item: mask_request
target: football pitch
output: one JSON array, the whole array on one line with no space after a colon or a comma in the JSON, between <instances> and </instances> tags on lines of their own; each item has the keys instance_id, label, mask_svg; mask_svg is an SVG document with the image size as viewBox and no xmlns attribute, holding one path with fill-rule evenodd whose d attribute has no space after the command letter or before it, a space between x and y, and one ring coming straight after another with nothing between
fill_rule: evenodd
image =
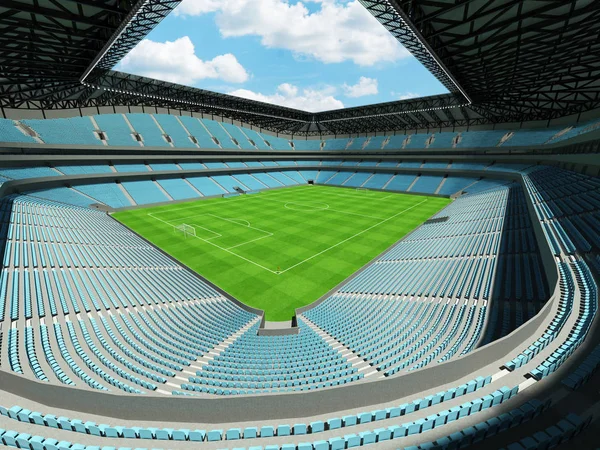
<instances>
[{"instance_id":1,"label":"football pitch","mask_svg":"<svg viewBox=\"0 0 600 450\"><path fill-rule=\"evenodd\" d=\"M369 191L326 186L299 186L225 198L217 198L118 212L112 216L172 256L244 303L264 310L268 321L290 320L294 313L294 309L312 303L449 203L450 199L376 191Z\"/></svg>"}]
</instances>

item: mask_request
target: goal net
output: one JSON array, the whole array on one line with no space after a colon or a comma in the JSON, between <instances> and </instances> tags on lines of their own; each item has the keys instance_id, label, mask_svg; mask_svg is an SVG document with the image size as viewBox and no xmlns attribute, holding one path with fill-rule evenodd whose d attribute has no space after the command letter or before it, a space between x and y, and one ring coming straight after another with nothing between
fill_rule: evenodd
<instances>
[{"instance_id":1,"label":"goal net","mask_svg":"<svg viewBox=\"0 0 600 450\"><path fill-rule=\"evenodd\" d=\"M357 187L356 189L357 193L362 194L369 194L370 192L371 191L367 188L361 187Z\"/></svg>"},{"instance_id":2,"label":"goal net","mask_svg":"<svg viewBox=\"0 0 600 450\"><path fill-rule=\"evenodd\" d=\"M175 227L174 228L174 232L178 234L182 234L186 239L189 235L195 237L196 235L196 231L194 227L190 225L186 224L182 224Z\"/></svg>"}]
</instances>

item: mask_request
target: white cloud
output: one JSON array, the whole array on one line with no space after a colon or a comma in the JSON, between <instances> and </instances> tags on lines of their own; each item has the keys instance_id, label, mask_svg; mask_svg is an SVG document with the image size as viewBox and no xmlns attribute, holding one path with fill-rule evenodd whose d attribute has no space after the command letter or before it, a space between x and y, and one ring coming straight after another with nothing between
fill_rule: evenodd
<instances>
[{"instance_id":1,"label":"white cloud","mask_svg":"<svg viewBox=\"0 0 600 450\"><path fill-rule=\"evenodd\" d=\"M399 100L407 100L420 97L421 96L420 94L415 92L408 91L402 93L392 92L391 95Z\"/></svg>"},{"instance_id":2,"label":"white cloud","mask_svg":"<svg viewBox=\"0 0 600 450\"><path fill-rule=\"evenodd\" d=\"M259 36L263 45L269 48L281 48L289 50L300 56L308 56L325 63L335 63L350 61L362 66L370 66L383 62L393 62L410 55L368 11L356 0L349 1L339 0L315 0L311 2L320 4L319 8L312 12L302 2L292 3L286 0L183 0L174 13L180 16L194 16L216 12L216 22L222 35L226 37Z\"/></svg>"},{"instance_id":3,"label":"white cloud","mask_svg":"<svg viewBox=\"0 0 600 450\"><path fill-rule=\"evenodd\" d=\"M189 85L204 79L218 79L232 83L243 83L249 78L249 74L243 66L239 63L234 55L230 54L219 55L208 61L204 61L196 56L194 44L187 35L174 41L160 42L145 39L124 58L121 64L121 68L126 71L162 80Z\"/></svg>"},{"instance_id":4,"label":"white cloud","mask_svg":"<svg viewBox=\"0 0 600 450\"><path fill-rule=\"evenodd\" d=\"M335 88L329 86L321 89L315 88L308 88L300 89L296 86L288 83L283 83L278 86L276 92L272 94L264 94L245 89L237 89L228 93L232 95L248 99L270 103L311 112L315 112L343 108L344 104L338 99L334 98Z\"/></svg>"},{"instance_id":5,"label":"white cloud","mask_svg":"<svg viewBox=\"0 0 600 450\"><path fill-rule=\"evenodd\" d=\"M378 93L378 81L377 79L365 77L361 76L357 84L351 85L344 84L343 88L347 97L355 98L370 95L374 95Z\"/></svg>"}]
</instances>

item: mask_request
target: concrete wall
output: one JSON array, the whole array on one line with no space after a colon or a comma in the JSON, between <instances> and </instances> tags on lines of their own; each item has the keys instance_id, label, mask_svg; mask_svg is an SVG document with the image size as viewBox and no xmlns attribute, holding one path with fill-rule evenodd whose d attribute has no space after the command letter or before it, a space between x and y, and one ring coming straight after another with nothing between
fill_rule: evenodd
<instances>
[{"instance_id":1,"label":"concrete wall","mask_svg":"<svg viewBox=\"0 0 600 450\"><path fill-rule=\"evenodd\" d=\"M0 370L0 386L16 395L34 400L52 407L73 410L126 419L157 420L156 411L173 421L217 423L243 421L250 417L260 420L289 418L322 414L359 407L365 407L420 393L440 386L442 372L444 383L451 383L467 376L475 376L478 370L491 364L500 365L547 325L556 307L559 294L556 265L549 249L538 221L533 219L535 232L542 254L542 259L553 294L552 298L537 316L509 335L469 354L437 366L428 367L396 377L310 392L219 398L199 398L143 396L132 396L77 389L77 395L73 395L73 388L43 383ZM75 177L56 177L8 182L0 189L0 195L17 190L47 187L67 182L74 184L90 183L91 177L87 175ZM522 177L514 173L474 171L449 171L445 169L417 169L418 172L435 174L450 173L458 175L481 176L518 180ZM111 179L138 179L172 177L175 172L155 172L146 174L111 174L94 176L93 181L102 182ZM198 171L178 171L177 175L207 174L249 172L254 171L250 168ZM415 173L414 169L382 169L377 172ZM338 167L353 171L373 171L374 168ZM528 211L533 214L532 201L528 199ZM302 169L313 170L321 166L306 166ZM271 170L284 170L281 166ZM269 168L258 168L263 172Z\"/></svg>"},{"instance_id":2,"label":"concrete wall","mask_svg":"<svg viewBox=\"0 0 600 450\"><path fill-rule=\"evenodd\" d=\"M39 402L53 408L65 409L130 420L156 420L166 416L171 421L192 423L196 422L215 423L244 422L251 416L258 421L310 416L385 403L439 387L441 383L453 383L465 377L475 377L478 370L498 361L498 367L512 354L526 342L549 320L554 302L550 301L537 316L508 336L474 352L443 364L421 369L395 377L375 381L352 384L311 392L213 398L160 397L151 395L135 396L87 390L40 382L0 370L0 386L16 395Z\"/></svg>"}]
</instances>

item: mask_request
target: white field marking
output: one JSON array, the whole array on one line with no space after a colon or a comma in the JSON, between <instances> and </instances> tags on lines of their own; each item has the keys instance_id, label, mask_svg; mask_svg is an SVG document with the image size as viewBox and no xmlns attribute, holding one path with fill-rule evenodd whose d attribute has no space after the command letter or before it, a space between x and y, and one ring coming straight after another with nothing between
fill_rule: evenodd
<instances>
[{"instance_id":1,"label":"white field marking","mask_svg":"<svg viewBox=\"0 0 600 450\"><path fill-rule=\"evenodd\" d=\"M263 236L247 241L240 244L235 245L227 248L226 250L230 250L259 240L267 238L272 237L272 233L271 235L267 235Z\"/></svg>"},{"instance_id":2,"label":"white field marking","mask_svg":"<svg viewBox=\"0 0 600 450\"><path fill-rule=\"evenodd\" d=\"M210 229L197 224L191 223L192 226L200 228L205 230L211 233L217 235L213 237L205 239L205 240L209 240L216 239L222 237L222 235Z\"/></svg>"},{"instance_id":3,"label":"white field marking","mask_svg":"<svg viewBox=\"0 0 600 450\"><path fill-rule=\"evenodd\" d=\"M225 221L231 222L237 225L244 226L235 221L237 220L243 220L241 219L231 219L225 218L209 213L206 214ZM250 226L250 224L248 221L244 221L248 223L247 227L249 228L272 236L274 234L267 231L254 227Z\"/></svg>"},{"instance_id":4,"label":"white field marking","mask_svg":"<svg viewBox=\"0 0 600 450\"><path fill-rule=\"evenodd\" d=\"M386 219L381 220L380 222L369 227L359 232L316 254L280 272L282 274L320 255L358 236L388 221L426 202L427 202L427 198L419 203L412 206L402 211L401 211Z\"/></svg>"},{"instance_id":5,"label":"white field marking","mask_svg":"<svg viewBox=\"0 0 600 450\"><path fill-rule=\"evenodd\" d=\"M257 238L252 239L236 245L225 248L223 250L229 250L263 239L273 236L273 233L268 232L251 226L249 222L243 219L228 219L218 216L211 214L206 214L217 218L226 221L234 223L237 225L246 227L260 232L265 233L265 235ZM197 226L210 232L219 236L217 236L203 240L208 241L222 237L220 233L215 232L205 227L192 223L192 225ZM240 221L244 221L249 225L243 225L237 222Z\"/></svg>"},{"instance_id":6,"label":"white field marking","mask_svg":"<svg viewBox=\"0 0 600 450\"><path fill-rule=\"evenodd\" d=\"M227 248L224 248L208 240L203 239L197 236L194 237L224 251L265 270L276 275L280 275L336 247L392 219L428 201L426 199L386 219L380 219L381 221L343 240L302 261L282 271L274 271L256 262L234 252ZM148 214L152 218L172 227L176 226L157 217L150 213ZM199 217L197 215L190 217Z\"/></svg>"},{"instance_id":7,"label":"white field marking","mask_svg":"<svg viewBox=\"0 0 600 450\"><path fill-rule=\"evenodd\" d=\"M358 194L351 195L349 194L343 194L337 193L334 195L342 197L346 197L356 199L358 195Z\"/></svg>"},{"instance_id":8,"label":"white field marking","mask_svg":"<svg viewBox=\"0 0 600 450\"><path fill-rule=\"evenodd\" d=\"M352 212L343 210L339 210L330 208L323 209L313 210L316 211L329 211L344 214L363 217L378 220L385 220L384 218L371 216ZM297 202L291 201L286 202L281 200L269 199L264 199L270 201L287 204L298 204L303 205L301 204L307 205L312 202ZM326 204L321 202L313 202L311 203ZM291 209L290 207L286 209ZM307 210L305 211L311 211Z\"/></svg>"},{"instance_id":9,"label":"white field marking","mask_svg":"<svg viewBox=\"0 0 600 450\"><path fill-rule=\"evenodd\" d=\"M175 209L169 209L169 211L160 212L156 213L148 213L147 215L152 217L158 219L157 215L169 213L170 214L189 209L200 209L209 206L214 206L214 203L210 202L205 202L203 203L197 202L193 205L179 208ZM239 201L243 199L263 198L268 197L272 197L279 196L274 193L268 194L260 190L260 195L252 195L240 196L232 197L228 198L230 202L235 201ZM312 187L308 188L294 188L294 192L302 191L306 190L313 189ZM194 215L181 218L177 218L176 220L185 220L185 219L197 217L199 214ZM285 193L289 193L286 188Z\"/></svg>"},{"instance_id":10,"label":"white field marking","mask_svg":"<svg viewBox=\"0 0 600 450\"><path fill-rule=\"evenodd\" d=\"M241 225L243 225L244 222L245 224L244 226L251 228L251 226L250 222L244 219L232 218L231 217L230 221L237 223ZM243 223L240 223L241 222Z\"/></svg>"},{"instance_id":11,"label":"white field marking","mask_svg":"<svg viewBox=\"0 0 600 450\"><path fill-rule=\"evenodd\" d=\"M227 221L235 224L241 226L245 226L236 221L242 220L248 224L246 227L250 229L258 231L263 233L266 235L232 246L225 249L230 250L265 238L272 237L273 233L251 226L249 222L243 219L229 219L212 214L208 213L207 215L212 216L221 220Z\"/></svg>"},{"instance_id":12,"label":"white field marking","mask_svg":"<svg viewBox=\"0 0 600 450\"><path fill-rule=\"evenodd\" d=\"M284 204L284 208L295 211L307 212L314 211L322 211L326 210L330 208L329 204L320 202L308 202L304 203L298 202L287 202ZM325 207L312 207L309 203L316 205L321 205ZM301 207L296 209L287 205L296 205ZM307 209L300 209L302 208L309 208Z\"/></svg>"},{"instance_id":13,"label":"white field marking","mask_svg":"<svg viewBox=\"0 0 600 450\"><path fill-rule=\"evenodd\" d=\"M371 201L380 201L385 200L389 198L394 196L396 194L391 194L381 198L376 198L373 196L371 196L369 197ZM338 196L352 198L356 199L358 195L360 198L360 195L358 194L353 195L343 194L335 194Z\"/></svg>"},{"instance_id":14,"label":"white field marking","mask_svg":"<svg viewBox=\"0 0 600 450\"><path fill-rule=\"evenodd\" d=\"M226 248L224 248L214 243L209 240L204 239L197 236L192 236L213 246L233 255L238 257L254 265L274 274L278 274L277 272L265 267L264 266L241 255L237 254ZM163 220L150 214L149 214L152 218L172 227L176 226L169 223Z\"/></svg>"}]
</instances>

